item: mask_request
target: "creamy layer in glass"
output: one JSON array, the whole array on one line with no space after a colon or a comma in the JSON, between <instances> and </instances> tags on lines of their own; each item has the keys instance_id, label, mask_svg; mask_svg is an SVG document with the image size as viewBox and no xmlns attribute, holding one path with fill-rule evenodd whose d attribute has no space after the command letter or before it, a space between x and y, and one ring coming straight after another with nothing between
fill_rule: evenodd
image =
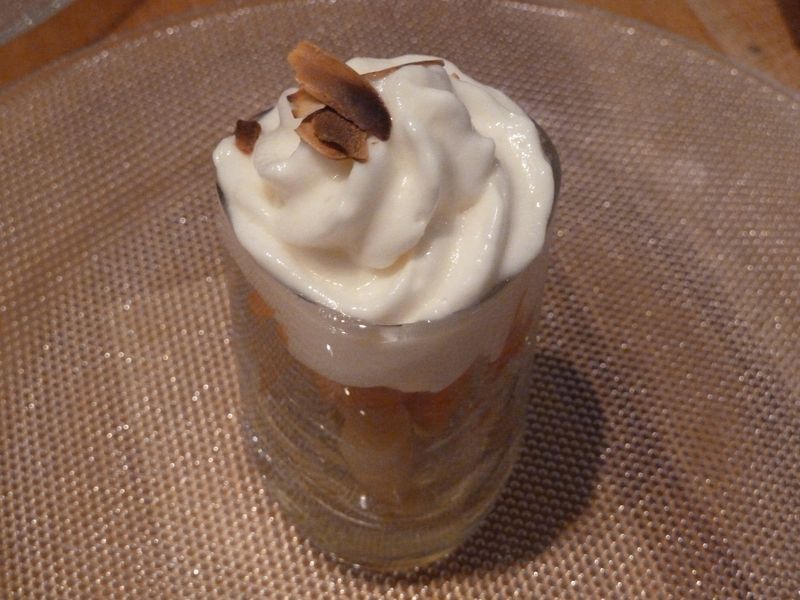
<instances>
[{"instance_id":1,"label":"creamy layer in glass","mask_svg":"<svg viewBox=\"0 0 800 600\"><path fill-rule=\"evenodd\" d=\"M289 97L298 91L293 87L281 94L274 108L259 119L261 132L250 155L238 150L234 136L222 140L214 152L219 184L226 197L228 213L240 242L266 270L305 298L369 323L394 324L440 319L479 302L499 284L511 278L542 253L554 195L553 175L532 120L503 93L473 80L448 61L413 54L393 59L354 58L347 63L358 73L389 73L369 78L391 115L391 132L386 142L370 136L368 160L330 160L302 141L296 130L303 119L294 118ZM420 373L420 361L411 360L414 348L398 346L374 366L357 359L335 367L309 349L293 342L308 337L301 323L286 323L291 352L311 367L352 385L387 385L401 389L442 387L456 378L477 354L496 355L507 332L510 315L498 323L499 336L486 336L484 326L447 343L476 350L451 365L439 365L438 376ZM385 373L380 362L409 364L408 373ZM349 372L362 365L367 373Z\"/></svg>"},{"instance_id":2,"label":"creamy layer in glass","mask_svg":"<svg viewBox=\"0 0 800 600\"><path fill-rule=\"evenodd\" d=\"M447 60L414 54L390 59L355 58L345 66L312 45L302 44L289 55L301 86L283 91L274 107L255 122L240 122L236 135L222 140L213 154L225 210L222 236L244 278L231 285L234 319L245 342L237 352L247 404L281 502L321 546L353 561L383 568L419 564L450 551L486 512L509 470L524 420L524 379L518 376L529 355L527 339L544 285L547 228L556 191L551 155L544 152L536 124L502 92L474 81ZM302 463L302 478L287 475Z\"/></svg>"}]
</instances>

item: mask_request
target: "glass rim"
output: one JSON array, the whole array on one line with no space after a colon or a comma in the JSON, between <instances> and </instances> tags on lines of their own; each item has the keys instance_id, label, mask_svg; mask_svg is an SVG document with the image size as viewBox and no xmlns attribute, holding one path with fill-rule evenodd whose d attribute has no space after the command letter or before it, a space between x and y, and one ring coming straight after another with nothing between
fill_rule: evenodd
<instances>
[{"instance_id":1,"label":"glass rim","mask_svg":"<svg viewBox=\"0 0 800 600\"><path fill-rule=\"evenodd\" d=\"M545 240L539 253L530 260L521 270L510 277L499 282L475 303L438 318L401 323L381 323L369 321L353 316L309 298L294 288L288 285L257 261L255 257L244 247L236 234L228 211L227 198L217 179L216 186L220 211L219 215L228 231L226 237L231 239L239 248L245 259L251 261L261 274L306 304L316 308L332 321L345 326L349 325L359 329L376 329L395 330L399 328L408 329L426 327L462 317L477 310L497 296L513 281L528 270L541 254L547 250L547 242L560 193L562 175L560 158L550 136L538 122L530 118L536 129L543 154L551 168L553 177L553 196L550 210L545 227ZM271 106L252 118L259 119L273 108ZM250 280L234 256L234 260L245 278ZM257 291L259 286L253 286Z\"/></svg>"}]
</instances>

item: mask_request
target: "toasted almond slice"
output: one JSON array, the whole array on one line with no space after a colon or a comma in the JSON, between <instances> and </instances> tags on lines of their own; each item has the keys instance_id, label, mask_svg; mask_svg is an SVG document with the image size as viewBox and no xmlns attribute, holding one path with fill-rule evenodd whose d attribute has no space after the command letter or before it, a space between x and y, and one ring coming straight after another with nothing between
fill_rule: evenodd
<instances>
[{"instance_id":1,"label":"toasted almond slice","mask_svg":"<svg viewBox=\"0 0 800 600\"><path fill-rule=\"evenodd\" d=\"M251 154L261 131L261 127L258 121L248 120L237 120L235 131L235 143L237 148L242 152L246 154Z\"/></svg>"},{"instance_id":2,"label":"toasted almond slice","mask_svg":"<svg viewBox=\"0 0 800 600\"><path fill-rule=\"evenodd\" d=\"M368 159L367 134L352 123L342 117L331 109L327 107L306 117L296 131L303 140L327 158L337 160L348 158L363 162Z\"/></svg>"},{"instance_id":3,"label":"toasted almond slice","mask_svg":"<svg viewBox=\"0 0 800 600\"><path fill-rule=\"evenodd\" d=\"M358 161L366 161L368 157L367 133L349 121L330 109L324 109L315 114L313 122L317 138L324 143L331 144L341 148L347 156Z\"/></svg>"},{"instance_id":4,"label":"toasted almond slice","mask_svg":"<svg viewBox=\"0 0 800 600\"><path fill-rule=\"evenodd\" d=\"M389 113L380 96L369 81L338 59L308 41L302 41L288 54L288 60L295 72L297 81L314 97L366 132L384 141L388 139L391 131L391 119Z\"/></svg>"},{"instance_id":5,"label":"toasted almond slice","mask_svg":"<svg viewBox=\"0 0 800 600\"><path fill-rule=\"evenodd\" d=\"M397 65L380 70L362 74L366 79L373 81L384 77L406 66L440 66L444 67L444 61L440 59L431 59L427 60L418 61Z\"/></svg>"},{"instance_id":6,"label":"toasted almond slice","mask_svg":"<svg viewBox=\"0 0 800 600\"><path fill-rule=\"evenodd\" d=\"M312 122L313 114L308 117L297 127L296 131L300 138L318 152L328 159L337 160L347 159L347 155L339 148L321 141L317 136Z\"/></svg>"},{"instance_id":7,"label":"toasted almond slice","mask_svg":"<svg viewBox=\"0 0 800 600\"><path fill-rule=\"evenodd\" d=\"M325 105L317 100L305 90L302 88L286 97L289 102L292 110L293 117L302 119L315 112L322 109Z\"/></svg>"}]
</instances>

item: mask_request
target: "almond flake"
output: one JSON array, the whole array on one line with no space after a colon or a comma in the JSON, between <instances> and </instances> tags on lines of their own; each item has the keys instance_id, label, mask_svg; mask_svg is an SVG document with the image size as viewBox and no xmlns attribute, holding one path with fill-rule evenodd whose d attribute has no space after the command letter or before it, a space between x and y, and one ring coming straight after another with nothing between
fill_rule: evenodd
<instances>
[{"instance_id":1,"label":"almond flake","mask_svg":"<svg viewBox=\"0 0 800 600\"><path fill-rule=\"evenodd\" d=\"M246 154L251 154L261 131L261 127L258 121L248 120L237 120L235 131L235 143L237 148L242 152Z\"/></svg>"},{"instance_id":2,"label":"almond flake","mask_svg":"<svg viewBox=\"0 0 800 600\"><path fill-rule=\"evenodd\" d=\"M300 138L326 157L331 159L338 160L349 158L362 162L368 159L367 133L328 107L307 116L296 130Z\"/></svg>"},{"instance_id":3,"label":"almond flake","mask_svg":"<svg viewBox=\"0 0 800 600\"><path fill-rule=\"evenodd\" d=\"M292 110L292 115L296 118L303 119L309 115L325 107L325 105L317 100L302 88L286 97L289 102Z\"/></svg>"},{"instance_id":4,"label":"almond flake","mask_svg":"<svg viewBox=\"0 0 800 600\"><path fill-rule=\"evenodd\" d=\"M426 67L431 66L440 66L444 67L444 61L440 59L429 59L427 60L417 61L393 66L377 71L365 73L362 76L369 80L376 80L384 77L406 66L422 66Z\"/></svg>"},{"instance_id":5,"label":"almond flake","mask_svg":"<svg viewBox=\"0 0 800 600\"><path fill-rule=\"evenodd\" d=\"M295 72L296 79L305 91L366 132L384 141L388 139L391 131L391 119L388 111L376 89L365 78L343 62L308 41L302 41L289 53L288 60Z\"/></svg>"}]
</instances>

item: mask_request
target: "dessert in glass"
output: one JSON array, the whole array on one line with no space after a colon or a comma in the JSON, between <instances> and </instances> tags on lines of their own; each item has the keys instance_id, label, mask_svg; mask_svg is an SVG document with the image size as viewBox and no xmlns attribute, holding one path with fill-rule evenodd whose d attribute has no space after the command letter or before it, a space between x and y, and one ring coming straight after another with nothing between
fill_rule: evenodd
<instances>
[{"instance_id":1,"label":"dessert in glass","mask_svg":"<svg viewBox=\"0 0 800 600\"><path fill-rule=\"evenodd\" d=\"M268 479L268 488L293 524L315 544L342 560L376 569L404 569L429 563L452 552L476 528L497 497L513 465L524 430L533 331L545 281L548 228L558 187L558 159L544 132L506 95L469 77L447 60L413 54L390 59L356 58L344 63L309 42L301 42L288 56L299 86L282 92L274 107L254 120L237 122L235 135L221 140L214 153L221 202L220 231L230 264L227 270L233 325L232 342L239 369L244 422Z\"/></svg>"}]
</instances>

